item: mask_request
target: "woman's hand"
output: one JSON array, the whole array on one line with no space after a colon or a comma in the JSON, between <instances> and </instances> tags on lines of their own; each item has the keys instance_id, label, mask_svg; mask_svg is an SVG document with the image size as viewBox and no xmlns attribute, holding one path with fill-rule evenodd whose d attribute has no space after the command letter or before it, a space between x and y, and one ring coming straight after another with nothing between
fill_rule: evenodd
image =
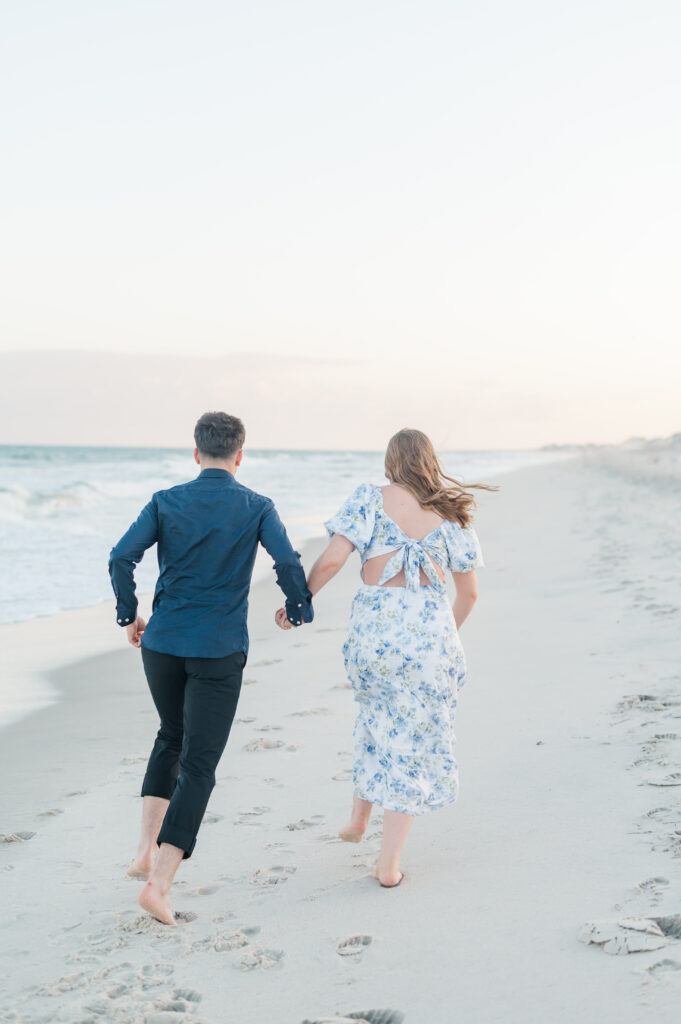
<instances>
[{"instance_id":1,"label":"woman's hand","mask_svg":"<svg viewBox=\"0 0 681 1024\"><path fill-rule=\"evenodd\" d=\"M285 607L281 607L275 614L275 624L284 630L295 628L288 620Z\"/></svg>"}]
</instances>

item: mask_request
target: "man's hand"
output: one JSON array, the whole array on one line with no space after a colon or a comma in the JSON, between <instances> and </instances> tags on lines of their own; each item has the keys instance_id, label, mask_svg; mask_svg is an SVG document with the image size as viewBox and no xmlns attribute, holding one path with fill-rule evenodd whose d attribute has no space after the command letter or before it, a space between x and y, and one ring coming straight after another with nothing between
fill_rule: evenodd
<instances>
[{"instance_id":1,"label":"man's hand","mask_svg":"<svg viewBox=\"0 0 681 1024\"><path fill-rule=\"evenodd\" d=\"M146 626L146 621L140 617L137 617L135 621L126 626L126 630L128 642L136 648L141 648L141 638Z\"/></svg>"},{"instance_id":2,"label":"man's hand","mask_svg":"<svg viewBox=\"0 0 681 1024\"><path fill-rule=\"evenodd\" d=\"M293 624L288 621L286 610L283 606L275 614L275 622L281 629L286 630L294 628Z\"/></svg>"}]
</instances>

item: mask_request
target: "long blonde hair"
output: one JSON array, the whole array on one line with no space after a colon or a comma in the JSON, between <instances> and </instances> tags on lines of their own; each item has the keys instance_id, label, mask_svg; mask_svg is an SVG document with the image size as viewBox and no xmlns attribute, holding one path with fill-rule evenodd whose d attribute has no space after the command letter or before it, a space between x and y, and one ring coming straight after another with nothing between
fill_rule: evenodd
<instances>
[{"instance_id":1,"label":"long blonde hair","mask_svg":"<svg viewBox=\"0 0 681 1024\"><path fill-rule=\"evenodd\" d=\"M405 488L415 497L422 508L435 511L446 520L459 522L462 527L467 527L472 521L471 511L476 507L475 498L465 487L493 491L499 490L497 485L473 484L464 485L457 480L445 474L431 441L422 431L406 428L399 431L389 440L385 456L385 474L389 481Z\"/></svg>"}]
</instances>

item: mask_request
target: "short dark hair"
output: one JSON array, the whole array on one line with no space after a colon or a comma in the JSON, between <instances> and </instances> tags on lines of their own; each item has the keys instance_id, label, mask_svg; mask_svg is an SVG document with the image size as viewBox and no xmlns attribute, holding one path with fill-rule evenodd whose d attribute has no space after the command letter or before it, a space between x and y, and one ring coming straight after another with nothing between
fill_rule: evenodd
<instances>
[{"instance_id":1,"label":"short dark hair","mask_svg":"<svg viewBox=\"0 0 681 1024\"><path fill-rule=\"evenodd\" d=\"M222 412L211 411L203 414L195 425L194 436L196 446L201 454L216 458L228 459L237 453L243 446L245 439L245 428L240 419Z\"/></svg>"}]
</instances>

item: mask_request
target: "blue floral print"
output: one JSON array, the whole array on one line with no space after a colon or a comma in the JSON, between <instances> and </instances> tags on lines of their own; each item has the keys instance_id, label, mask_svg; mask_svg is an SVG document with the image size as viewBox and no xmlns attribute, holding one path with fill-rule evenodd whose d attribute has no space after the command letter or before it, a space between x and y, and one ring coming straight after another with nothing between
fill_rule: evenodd
<instances>
[{"instance_id":1,"label":"blue floral print","mask_svg":"<svg viewBox=\"0 0 681 1024\"><path fill-rule=\"evenodd\" d=\"M342 534L354 544L363 560L393 551L378 586L362 584L354 598L351 609L349 631L343 649L345 666L359 708L354 730L355 760L353 773L356 796L391 810L418 815L456 800L458 789L458 772L454 752L453 720L458 691L466 680L466 663L446 591L432 564L430 556L445 570L468 572L484 564L475 530L446 521L419 541L410 538L384 513L381 488L364 483L350 496L338 513L325 524L329 535ZM404 569L406 587L380 585ZM431 585L420 585L420 568L427 575Z\"/></svg>"}]
</instances>

